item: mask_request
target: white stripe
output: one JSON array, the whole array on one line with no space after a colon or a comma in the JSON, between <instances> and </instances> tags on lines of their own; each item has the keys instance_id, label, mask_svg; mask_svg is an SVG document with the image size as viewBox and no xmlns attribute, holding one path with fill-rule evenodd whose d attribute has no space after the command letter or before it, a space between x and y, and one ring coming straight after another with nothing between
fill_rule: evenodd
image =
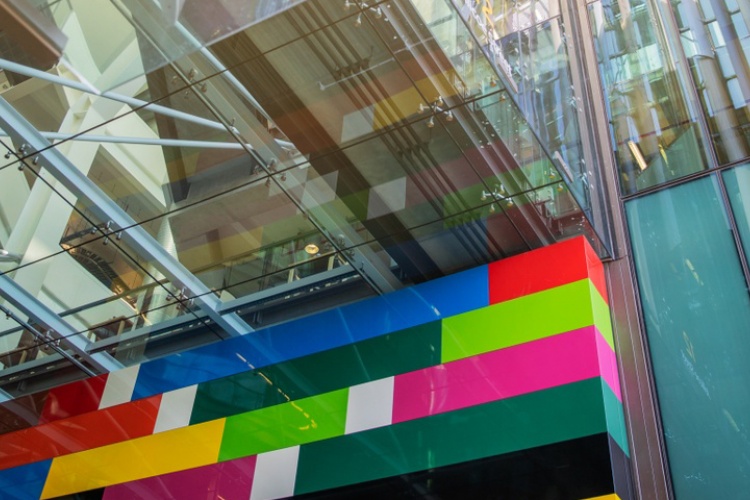
<instances>
[{"instance_id":1,"label":"white stripe","mask_svg":"<svg viewBox=\"0 0 750 500\"><path fill-rule=\"evenodd\" d=\"M394 387L394 377L386 378L351 387L349 392L345 433L348 434L378 427L386 426L392 424L392 418Z\"/></svg>"},{"instance_id":2,"label":"white stripe","mask_svg":"<svg viewBox=\"0 0 750 500\"><path fill-rule=\"evenodd\" d=\"M154 430L154 434L165 431L189 426L190 420L198 385L193 385L187 387L167 392L162 395L161 402Z\"/></svg>"},{"instance_id":3,"label":"white stripe","mask_svg":"<svg viewBox=\"0 0 750 500\"><path fill-rule=\"evenodd\" d=\"M107 380L99 406L99 410L105 408L125 403L131 401L139 370L140 365L135 365L123 369L111 372L107 375Z\"/></svg>"},{"instance_id":4,"label":"white stripe","mask_svg":"<svg viewBox=\"0 0 750 500\"><path fill-rule=\"evenodd\" d=\"M300 446L292 447L259 454L257 459L250 500L271 500L293 496L295 484Z\"/></svg>"}]
</instances>

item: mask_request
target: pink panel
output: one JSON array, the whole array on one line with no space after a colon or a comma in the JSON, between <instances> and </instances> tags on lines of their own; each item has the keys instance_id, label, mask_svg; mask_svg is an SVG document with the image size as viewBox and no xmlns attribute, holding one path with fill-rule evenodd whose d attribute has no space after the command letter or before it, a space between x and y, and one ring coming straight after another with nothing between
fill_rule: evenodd
<instances>
[{"instance_id":1,"label":"pink panel","mask_svg":"<svg viewBox=\"0 0 750 500\"><path fill-rule=\"evenodd\" d=\"M393 414L393 423L419 418L524 394L599 376L599 363L597 358L596 329L591 326L562 334L397 376L395 380Z\"/></svg>"},{"instance_id":2,"label":"pink panel","mask_svg":"<svg viewBox=\"0 0 750 500\"><path fill-rule=\"evenodd\" d=\"M612 349L603 337L597 331L596 339L596 343L600 368L599 369L602 377L612 390L616 397L622 402L622 396L618 373L617 362L615 354Z\"/></svg>"},{"instance_id":3,"label":"pink panel","mask_svg":"<svg viewBox=\"0 0 750 500\"><path fill-rule=\"evenodd\" d=\"M144 479L121 484L105 488L103 500L131 500L135 498L172 498L176 499L201 498L249 499L256 463L256 455L202 467Z\"/></svg>"}]
</instances>

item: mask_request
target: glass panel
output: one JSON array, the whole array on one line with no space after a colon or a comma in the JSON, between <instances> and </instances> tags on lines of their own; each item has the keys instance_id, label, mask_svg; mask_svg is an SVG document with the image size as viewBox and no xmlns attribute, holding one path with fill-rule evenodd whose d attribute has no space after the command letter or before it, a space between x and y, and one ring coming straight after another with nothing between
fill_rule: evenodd
<instances>
[{"instance_id":1,"label":"glass panel","mask_svg":"<svg viewBox=\"0 0 750 500\"><path fill-rule=\"evenodd\" d=\"M503 88L481 46L477 45L471 31L467 27L461 14L448 0L412 0L396 2L402 16L391 23L396 29L398 35L403 41L394 40L393 44L407 44L410 39L426 44L426 51L419 56L423 61L419 66L411 65L408 70L415 81L419 81L424 73L426 67L435 66L443 68L452 66L451 71L433 74L429 80L434 85L436 94L448 99L449 103L479 97L496 91ZM428 99L435 98L428 92L424 92ZM447 66L442 59L446 57L450 60Z\"/></svg>"},{"instance_id":2,"label":"glass panel","mask_svg":"<svg viewBox=\"0 0 750 500\"><path fill-rule=\"evenodd\" d=\"M246 1L229 0L216 4L196 1L159 3L146 0L103 2L95 6L84 0L34 0L34 4L53 29L61 33L62 61L77 72L81 78L100 90L108 90L182 58L187 54L203 50L209 44L269 18L302 3L301 0L262 0L248 5ZM357 14L341 5L316 1L318 10L324 11L328 18ZM108 23L100 23L101 19L106 19ZM275 43L279 36L271 38Z\"/></svg>"},{"instance_id":3,"label":"glass panel","mask_svg":"<svg viewBox=\"0 0 750 500\"><path fill-rule=\"evenodd\" d=\"M750 447L750 394L746 388L750 376L750 335L750 297L715 179L705 178L627 202L626 206L641 298L676 497L681 499L740 498L746 494L750 473L747 451Z\"/></svg>"},{"instance_id":4,"label":"glass panel","mask_svg":"<svg viewBox=\"0 0 750 500\"><path fill-rule=\"evenodd\" d=\"M750 261L750 164L723 172L723 176L730 201L747 260Z\"/></svg>"},{"instance_id":5,"label":"glass panel","mask_svg":"<svg viewBox=\"0 0 750 500\"><path fill-rule=\"evenodd\" d=\"M415 65L414 56L407 52L401 55L409 60L398 61L384 44L371 22L364 22L357 26L348 18L336 24L311 33L300 39L247 61L249 55L243 43L244 33L218 43L211 48L222 63L231 68L232 74L246 87L252 90L253 97L268 114L272 124L284 133L303 155L326 151L369 137L403 121L421 119L420 110L429 104L420 94L420 82L413 82L402 69L403 64ZM372 23L383 24L383 18L375 18Z\"/></svg>"},{"instance_id":6,"label":"glass panel","mask_svg":"<svg viewBox=\"0 0 750 500\"><path fill-rule=\"evenodd\" d=\"M664 27L657 21L659 13L650 0L603 0L589 5L589 14L601 76L606 95L616 158L620 173L620 182L623 193L629 194L706 168L705 145L693 111L684 90L687 77L671 55L664 33Z\"/></svg>"},{"instance_id":7,"label":"glass panel","mask_svg":"<svg viewBox=\"0 0 750 500\"><path fill-rule=\"evenodd\" d=\"M731 8L726 0L715 0L700 2L693 0L671 0L671 4L678 13L676 18L695 83L705 112L720 165L750 156L750 72L748 54L743 51L743 44L750 44L750 39L742 13L729 14L738 7ZM750 20L750 8L745 3L741 8Z\"/></svg>"}]
</instances>

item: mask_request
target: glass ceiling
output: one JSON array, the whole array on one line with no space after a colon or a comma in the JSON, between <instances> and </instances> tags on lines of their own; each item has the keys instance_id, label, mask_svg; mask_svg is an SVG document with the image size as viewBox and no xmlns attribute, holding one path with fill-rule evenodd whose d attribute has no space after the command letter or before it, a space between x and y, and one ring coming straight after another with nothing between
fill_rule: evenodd
<instances>
[{"instance_id":1,"label":"glass ceiling","mask_svg":"<svg viewBox=\"0 0 750 500\"><path fill-rule=\"evenodd\" d=\"M607 253L606 227L593 204L576 115L550 117L572 93L562 24L554 0L535 1L513 15L535 21L509 30L509 2L495 2L496 24L488 39L477 26L477 12L469 12L463 2L408 0L377 1L156 1L13 0L36 45L21 52L0 49L0 140L6 157L0 157L0 290L7 318L0 320L0 385L13 395L24 392L21 381L35 370L70 367L71 377L132 364L170 351L241 334L306 312L287 307L303 297L337 295L330 305L387 292L584 233L603 256ZM552 51L562 48L554 69L530 59L518 40L525 29ZM0 41L17 42L12 19L0 24ZM10 299L15 285L30 294L26 306Z\"/></svg>"}]
</instances>

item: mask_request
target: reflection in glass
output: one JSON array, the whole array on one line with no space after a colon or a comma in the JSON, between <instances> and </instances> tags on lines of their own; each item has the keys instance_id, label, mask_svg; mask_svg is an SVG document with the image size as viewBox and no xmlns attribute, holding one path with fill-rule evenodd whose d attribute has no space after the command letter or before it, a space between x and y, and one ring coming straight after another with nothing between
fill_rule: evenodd
<instances>
[{"instance_id":1,"label":"reflection in glass","mask_svg":"<svg viewBox=\"0 0 750 500\"><path fill-rule=\"evenodd\" d=\"M724 171L723 176L725 183L728 196L733 210L734 216L741 239L747 261L750 262L750 165L747 165Z\"/></svg>"},{"instance_id":2,"label":"reflection in glass","mask_svg":"<svg viewBox=\"0 0 750 500\"><path fill-rule=\"evenodd\" d=\"M750 156L750 34L747 27L750 22L750 7L749 3L723 0L672 0L671 4L681 33L680 40L689 62L691 71L712 136L720 165Z\"/></svg>"},{"instance_id":3,"label":"reflection in glass","mask_svg":"<svg viewBox=\"0 0 750 500\"><path fill-rule=\"evenodd\" d=\"M745 496L750 478L750 458L746 452L750 447L750 394L747 390L750 368L747 360L750 355L750 298L715 180L712 176L630 201L626 205L646 328L648 336L672 477L676 497L681 499L740 498Z\"/></svg>"},{"instance_id":4,"label":"reflection in glass","mask_svg":"<svg viewBox=\"0 0 750 500\"><path fill-rule=\"evenodd\" d=\"M658 20L659 14L650 0L603 0L589 5L589 14L601 76L606 95L617 163L620 171L620 182L623 193L628 194L705 169L707 165L704 141L688 98L684 92L687 75L683 74L671 53L664 36L664 28Z\"/></svg>"}]
</instances>

